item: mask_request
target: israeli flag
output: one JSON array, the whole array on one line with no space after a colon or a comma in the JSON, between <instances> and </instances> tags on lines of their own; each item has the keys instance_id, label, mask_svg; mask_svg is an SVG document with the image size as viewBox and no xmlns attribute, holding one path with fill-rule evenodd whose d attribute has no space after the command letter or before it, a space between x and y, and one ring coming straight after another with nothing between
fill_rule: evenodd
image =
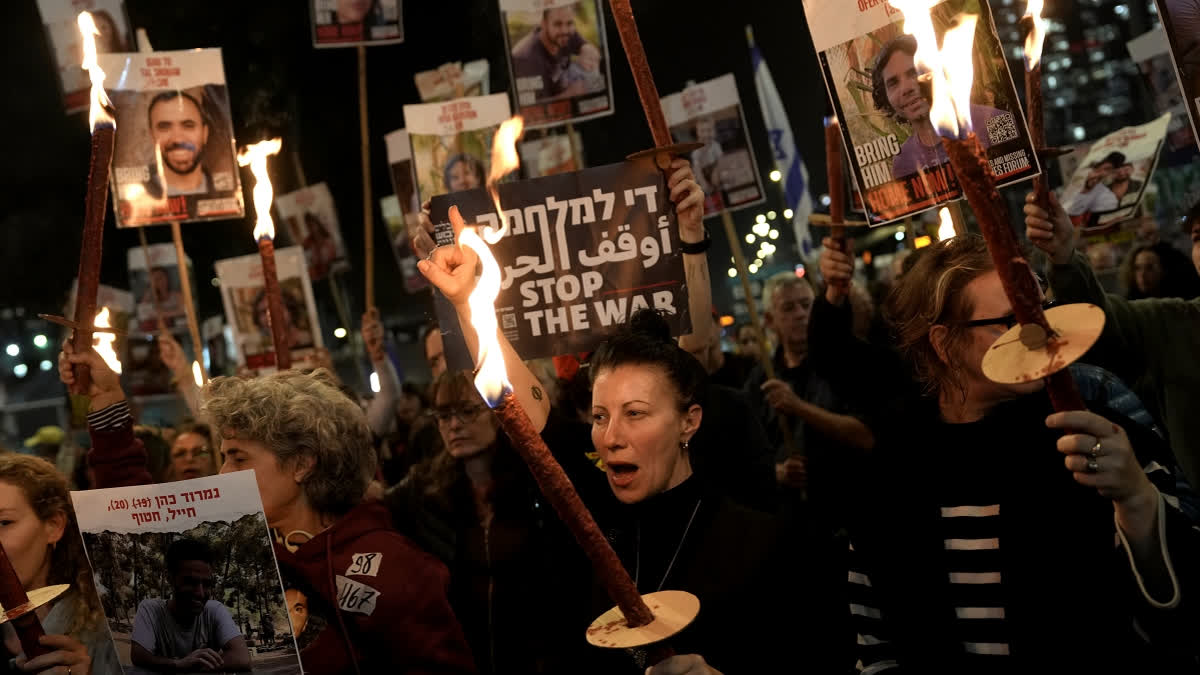
<instances>
[{"instance_id":1,"label":"israeli flag","mask_svg":"<svg viewBox=\"0 0 1200 675\"><path fill-rule=\"evenodd\" d=\"M756 90L777 169L782 173L787 207L793 210L792 223L797 243L806 262L815 251L809 227L809 219L814 209L809 190L809 177L807 169L797 150L786 112L767 65L754 41L751 26L745 26L746 33L751 52Z\"/></svg>"}]
</instances>

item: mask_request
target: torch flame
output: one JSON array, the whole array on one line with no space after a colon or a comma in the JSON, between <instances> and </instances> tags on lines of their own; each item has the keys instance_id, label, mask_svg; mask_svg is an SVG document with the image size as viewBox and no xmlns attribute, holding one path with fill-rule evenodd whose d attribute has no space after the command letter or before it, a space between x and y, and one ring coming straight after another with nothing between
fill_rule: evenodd
<instances>
[{"instance_id":1,"label":"torch flame","mask_svg":"<svg viewBox=\"0 0 1200 675\"><path fill-rule=\"evenodd\" d=\"M193 361L192 370L194 381L197 387L203 387L204 381L202 370L198 361Z\"/></svg>"},{"instance_id":2,"label":"torch flame","mask_svg":"<svg viewBox=\"0 0 1200 675\"><path fill-rule=\"evenodd\" d=\"M489 174L487 181L487 188L495 204L500 225L499 229L483 228L483 238L491 245L499 241L507 229L507 222L501 205L497 186L500 180L520 165L519 155L516 148L516 143L523 133L524 124L522 116L517 115L502 123L494 136Z\"/></svg>"},{"instance_id":3,"label":"torch flame","mask_svg":"<svg viewBox=\"0 0 1200 675\"><path fill-rule=\"evenodd\" d=\"M252 234L256 241L265 237L273 239L276 234L270 212L273 195L273 190L267 168L267 157L280 153L281 145L281 138L275 138L244 147L238 152L237 159L239 166L249 165L256 181L253 190L253 198L256 214L256 224Z\"/></svg>"},{"instance_id":4,"label":"torch flame","mask_svg":"<svg viewBox=\"0 0 1200 675\"><path fill-rule=\"evenodd\" d=\"M916 68L931 80L932 99L930 119L941 135L953 138L962 138L972 130L970 107L970 91L973 80L971 51L978 15L964 15L958 25L946 31L943 40L943 47L939 50L930 10L942 0L892 0L890 4L904 14L903 30L917 39L917 48L914 58Z\"/></svg>"},{"instance_id":5,"label":"torch flame","mask_svg":"<svg viewBox=\"0 0 1200 675\"><path fill-rule=\"evenodd\" d=\"M95 36L100 34L90 13L83 10L77 17L77 24L80 31L83 45L83 51L82 68L88 71L91 82L91 101L89 115L90 129L94 132L98 123L103 123L115 126L115 119L108 111L108 107L112 105L103 87L105 72L98 66Z\"/></svg>"},{"instance_id":6,"label":"torch flame","mask_svg":"<svg viewBox=\"0 0 1200 675\"><path fill-rule=\"evenodd\" d=\"M116 374L121 374L122 366L113 347L116 337L114 333L94 333L94 348L109 368ZM98 328L111 328L109 308L103 306L94 319L94 326Z\"/></svg>"},{"instance_id":7,"label":"torch flame","mask_svg":"<svg viewBox=\"0 0 1200 675\"><path fill-rule=\"evenodd\" d=\"M939 241L943 241L956 236L956 232L951 214L948 207L942 207L939 211L940 224L936 234Z\"/></svg>"},{"instance_id":8,"label":"torch flame","mask_svg":"<svg viewBox=\"0 0 1200 675\"><path fill-rule=\"evenodd\" d=\"M1026 69L1031 71L1039 65L1042 53L1044 40L1046 33L1046 21L1043 17L1043 0L1028 0L1025 16L1032 19L1032 27L1025 39L1024 49Z\"/></svg>"}]
</instances>

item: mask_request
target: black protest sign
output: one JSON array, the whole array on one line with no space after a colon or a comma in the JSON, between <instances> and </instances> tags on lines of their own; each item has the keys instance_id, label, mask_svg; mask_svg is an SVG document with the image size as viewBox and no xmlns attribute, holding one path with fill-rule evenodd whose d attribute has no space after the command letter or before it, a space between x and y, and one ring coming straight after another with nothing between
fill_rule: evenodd
<instances>
[{"instance_id":1,"label":"black protest sign","mask_svg":"<svg viewBox=\"0 0 1200 675\"><path fill-rule=\"evenodd\" d=\"M664 178L650 157L617 164L500 185L499 194L508 229L491 250L502 271L502 285L495 304L500 329L523 359L591 351L642 307L666 311L674 335L690 333L691 320L675 213ZM449 227L448 208L456 204L467 222L498 227L499 219L495 205L484 188L433 197L430 217L444 233ZM458 363L450 343L461 340L454 309L438 294L436 312L446 340L446 355L451 368L472 368L470 361Z\"/></svg>"}]
</instances>

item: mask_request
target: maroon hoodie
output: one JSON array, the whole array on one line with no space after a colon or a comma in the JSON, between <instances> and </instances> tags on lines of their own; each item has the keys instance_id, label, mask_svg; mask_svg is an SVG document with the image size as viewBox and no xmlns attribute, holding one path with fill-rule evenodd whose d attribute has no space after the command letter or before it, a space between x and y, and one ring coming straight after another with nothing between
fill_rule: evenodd
<instances>
[{"instance_id":1,"label":"maroon hoodie","mask_svg":"<svg viewBox=\"0 0 1200 675\"><path fill-rule=\"evenodd\" d=\"M393 529L387 508L371 501L355 507L327 529L291 552L276 542L275 551L286 590L303 592L308 605L308 620L297 636L305 672L323 675L358 673L461 674L476 673L470 651L447 598L448 574L444 566ZM143 445L132 433L132 420L126 409L115 414L109 409L89 415L92 446L88 459L99 488L140 485L152 482Z\"/></svg>"}]
</instances>

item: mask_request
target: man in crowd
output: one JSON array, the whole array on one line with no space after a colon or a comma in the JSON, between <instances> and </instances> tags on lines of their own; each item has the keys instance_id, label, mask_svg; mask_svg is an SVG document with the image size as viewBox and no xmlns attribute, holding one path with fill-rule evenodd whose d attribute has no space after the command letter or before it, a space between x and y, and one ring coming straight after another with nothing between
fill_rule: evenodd
<instances>
[{"instance_id":1,"label":"man in crowd","mask_svg":"<svg viewBox=\"0 0 1200 675\"><path fill-rule=\"evenodd\" d=\"M219 671L250 671L251 661L245 639L227 609L219 602L211 598L214 586L211 551L205 543L186 538L172 542L166 552L167 571L173 590L170 600L155 598L143 600L138 608L131 638L131 659L134 666L150 673L177 673Z\"/></svg>"},{"instance_id":2,"label":"man in crowd","mask_svg":"<svg viewBox=\"0 0 1200 675\"><path fill-rule=\"evenodd\" d=\"M183 195L203 195L212 191L212 180L210 174L203 164L205 149L209 135L209 125L199 101L188 92L177 90L168 90L155 95L148 106L148 120L151 136L162 157L163 175L159 177L157 167L151 167L151 178L146 187L149 194L157 199L162 197L161 180L166 181L166 196L171 197Z\"/></svg>"},{"instance_id":3,"label":"man in crowd","mask_svg":"<svg viewBox=\"0 0 1200 675\"><path fill-rule=\"evenodd\" d=\"M534 30L519 41L512 49L512 63L518 83L517 89L522 95L522 104L528 92L534 92L534 101L563 96L573 96L586 93L586 83L579 79L572 81L567 76L571 61L571 56L579 54L588 43L578 32L576 25L576 8L574 4L544 10L541 22Z\"/></svg>"}]
</instances>

